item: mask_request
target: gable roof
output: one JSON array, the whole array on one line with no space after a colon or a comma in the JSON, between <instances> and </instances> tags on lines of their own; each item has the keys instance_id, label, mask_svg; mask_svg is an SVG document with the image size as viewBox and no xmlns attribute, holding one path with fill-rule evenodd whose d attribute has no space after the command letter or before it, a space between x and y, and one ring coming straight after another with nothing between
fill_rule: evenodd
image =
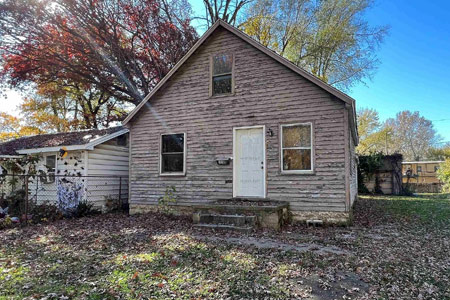
<instances>
[{"instance_id":1,"label":"gable roof","mask_svg":"<svg viewBox=\"0 0 450 300\"><path fill-rule=\"evenodd\" d=\"M26 154L57 151L64 146L69 150L81 150L83 149L92 150L95 146L113 138L128 132L128 130L122 126L112 127L113 128L88 130L82 131L39 135L23 137L2 143L0 143L0 156L13 156L19 154Z\"/></svg>"},{"instance_id":2,"label":"gable roof","mask_svg":"<svg viewBox=\"0 0 450 300\"><path fill-rule=\"evenodd\" d=\"M358 139L356 129L356 119L355 100L351 97L328 84L301 68L297 66L285 58L276 53L255 40L243 32L223 21L219 19L204 34L185 55L140 103L129 114L121 124L126 125L149 100L176 72L192 55L206 40L217 28L222 27L269 56L301 76L325 90L340 100L351 106L350 111L352 118L352 129L356 143Z\"/></svg>"}]
</instances>

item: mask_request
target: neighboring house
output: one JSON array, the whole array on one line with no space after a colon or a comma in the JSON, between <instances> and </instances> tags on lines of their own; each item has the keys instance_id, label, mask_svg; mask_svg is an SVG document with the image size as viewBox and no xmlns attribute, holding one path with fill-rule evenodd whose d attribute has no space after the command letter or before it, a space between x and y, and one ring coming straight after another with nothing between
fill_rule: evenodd
<instances>
[{"instance_id":1,"label":"neighboring house","mask_svg":"<svg viewBox=\"0 0 450 300\"><path fill-rule=\"evenodd\" d=\"M403 162L402 164L403 182L406 183L408 179L407 172L410 169L410 178L409 183L440 183L440 181L437 177L437 171L439 168L440 164L445 161L413 161L411 162Z\"/></svg>"},{"instance_id":2,"label":"neighboring house","mask_svg":"<svg viewBox=\"0 0 450 300\"><path fill-rule=\"evenodd\" d=\"M410 162L403 162L402 165L403 183L409 183L413 191L418 192L440 192L442 183L437 177L437 171L439 168L440 164L445 161L412 161ZM409 182L408 179L408 172L409 174Z\"/></svg>"},{"instance_id":3,"label":"neighboring house","mask_svg":"<svg viewBox=\"0 0 450 300\"><path fill-rule=\"evenodd\" d=\"M36 166L39 175L29 179L29 197L38 203L47 202L55 202L58 198L58 188L69 182L80 187L83 198L98 207L102 207L105 203L106 198L110 196L118 197L120 188L122 197L128 197L129 152L128 141L128 129L120 126L108 129L37 135L20 138L6 142L0 144L0 165L3 165L2 172L11 175L11 171L5 167L5 161L18 159L24 155L39 155L40 159ZM3 193L8 192L8 184L2 184ZM120 176L124 177L122 183Z\"/></svg>"},{"instance_id":4,"label":"neighboring house","mask_svg":"<svg viewBox=\"0 0 450 300\"><path fill-rule=\"evenodd\" d=\"M130 130L130 213L152 210L167 188L174 185L180 210L191 211L197 205L220 199L245 198L279 200L288 201L295 221L314 218L343 220L347 218L357 194L357 177L355 147L358 143L355 114L355 100L301 69L223 21L218 21L208 30L185 56L123 122Z\"/></svg>"}]
</instances>

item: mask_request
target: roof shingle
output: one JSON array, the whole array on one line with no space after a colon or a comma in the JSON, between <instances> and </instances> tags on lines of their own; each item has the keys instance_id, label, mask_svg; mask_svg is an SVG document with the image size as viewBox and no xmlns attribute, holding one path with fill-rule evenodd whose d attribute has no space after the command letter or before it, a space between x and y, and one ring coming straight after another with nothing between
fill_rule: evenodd
<instances>
[{"instance_id":1,"label":"roof shingle","mask_svg":"<svg viewBox=\"0 0 450 300\"><path fill-rule=\"evenodd\" d=\"M93 140L119 131L125 128L122 126L118 126L105 129L95 129L82 131L39 135L23 137L2 143L0 143L0 155L18 155L17 150L51 147L78 145L83 145L87 144Z\"/></svg>"}]
</instances>

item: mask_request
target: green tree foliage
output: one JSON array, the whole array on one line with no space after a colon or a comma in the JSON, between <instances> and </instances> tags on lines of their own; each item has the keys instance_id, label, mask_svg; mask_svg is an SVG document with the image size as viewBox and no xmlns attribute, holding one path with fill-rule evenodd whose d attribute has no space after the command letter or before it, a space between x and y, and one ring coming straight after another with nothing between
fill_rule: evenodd
<instances>
[{"instance_id":1,"label":"green tree foliage","mask_svg":"<svg viewBox=\"0 0 450 300\"><path fill-rule=\"evenodd\" d=\"M447 144L441 147L434 147L430 148L430 149L427 156L429 160L441 160L450 159L450 143L447 143Z\"/></svg>"},{"instance_id":2,"label":"green tree foliage","mask_svg":"<svg viewBox=\"0 0 450 300\"><path fill-rule=\"evenodd\" d=\"M335 0L323 1L301 0L255 0L245 11L241 27L246 33L291 61L307 70L324 81L343 89L348 89L356 83L371 77L379 62L375 54L388 30L387 26L381 27L371 27L363 15L372 4L374 0Z\"/></svg>"},{"instance_id":3,"label":"green tree foliage","mask_svg":"<svg viewBox=\"0 0 450 300\"><path fill-rule=\"evenodd\" d=\"M438 176L438 179L444 183L443 190L443 191L448 192L450 192L450 158L447 158L444 163L441 164L437 172Z\"/></svg>"}]
</instances>

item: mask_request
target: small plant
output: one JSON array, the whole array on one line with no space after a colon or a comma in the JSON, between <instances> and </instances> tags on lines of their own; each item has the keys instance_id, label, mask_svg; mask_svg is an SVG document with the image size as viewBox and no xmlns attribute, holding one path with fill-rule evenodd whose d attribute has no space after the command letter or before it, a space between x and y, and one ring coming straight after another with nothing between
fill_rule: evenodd
<instances>
[{"instance_id":1,"label":"small plant","mask_svg":"<svg viewBox=\"0 0 450 300\"><path fill-rule=\"evenodd\" d=\"M77 217L82 217L99 214L100 212L98 209L94 208L94 205L86 200L85 200L78 202L74 216Z\"/></svg>"},{"instance_id":2,"label":"small plant","mask_svg":"<svg viewBox=\"0 0 450 300\"><path fill-rule=\"evenodd\" d=\"M8 216L5 217L1 219L0 220L0 229L4 229L9 228L11 227L13 223L12 224L12 219Z\"/></svg>"},{"instance_id":3,"label":"small plant","mask_svg":"<svg viewBox=\"0 0 450 300\"><path fill-rule=\"evenodd\" d=\"M175 186L167 186L165 192L164 196L160 197L158 200L158 207L159 211L163 213L168 215L172 215L174 212L172 206L171 208L171 204L175 204L177 200L175 194L176 190Z\"/></svg>"},{"instance_id":4,"label":"small plant","mask_svg":"<svg viewBox=\"0 0 450 300\"><path fill-rule=\"evenodd\" d=\"M121 206L121 204L118 198L111 195L107 196L105 196L105 206L107 211L110 212L116 211L120 210Z\"/></svg>"}]
</instances>

